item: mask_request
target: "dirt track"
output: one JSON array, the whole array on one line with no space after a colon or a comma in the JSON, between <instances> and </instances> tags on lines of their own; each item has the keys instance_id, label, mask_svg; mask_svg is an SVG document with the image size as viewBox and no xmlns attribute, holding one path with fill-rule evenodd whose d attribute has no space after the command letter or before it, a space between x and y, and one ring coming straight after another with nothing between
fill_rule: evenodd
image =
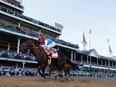
<instances>
[{"instance_id":1,"label":"dirt track","mask_svg":"<svg viewBox=\"0 0 116 87\"><path fill-rule=\"evenodd\" d=\"M46 79L39 77L5 77L1 76L0 79L0 87L116 87L116 77L115 79L113 78L102 79L104 78L100 79L102 78L77 78L66 80L68 79L58 80L50 79Z\"/></svg>"}]
</instances>

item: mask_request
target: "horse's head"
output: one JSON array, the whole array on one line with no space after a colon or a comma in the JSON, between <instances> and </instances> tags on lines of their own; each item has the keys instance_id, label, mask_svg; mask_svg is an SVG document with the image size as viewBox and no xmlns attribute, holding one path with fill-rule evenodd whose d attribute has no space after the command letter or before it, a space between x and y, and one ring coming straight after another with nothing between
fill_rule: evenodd
<instances>
[{"instance_id":1,"label":"horse's head","mask_svg":"<svg viewBox=\"0 0 116 87\"><path fill-rule=\"evenodd\" d=\"M25 41L25 42L21 44L20 49L23 51L30 49L32 49L32 42L34 41L30 40L29 40Z\"/></svg>"},{"instance_id":2,"label":"horse's head","mask_svg":"<svg viewBox=\"0 0 116 87\"><path fill-rule=\"evenodd\" d=\"M39 41L35 41L31 39L27 40L25 42L21 44L20 49L23 51L25 51L29 49L31 50L37 48L40 50L44 49L40 46L40 42Z\"/></svg>"}]
</instances>

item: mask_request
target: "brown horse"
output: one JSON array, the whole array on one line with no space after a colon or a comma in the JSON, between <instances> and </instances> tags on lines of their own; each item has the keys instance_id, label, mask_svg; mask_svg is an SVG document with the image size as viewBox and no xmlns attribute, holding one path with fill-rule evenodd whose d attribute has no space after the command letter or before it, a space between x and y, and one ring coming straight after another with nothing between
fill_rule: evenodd
<instances>
[{"instance_id":1,"label":"brown horse","mask_svg":"<svg viewBox=\"0 0 116 87\"><path fill-rule=\"evenodd\" d=\"M30 39L25 42L25 46L22 47L21 45L21 49L23 50L28 49L32 50L33 53L36 58L36 59L38 63L39 68L38 66L38 72L42 77L46 78L45 75L45 70L48 64L49 57L48 56L44 49L40 46L37 46L34 42L34 41ZM72 66L73 68L74 64L68 59L67 59L65 55L63 53L64 57L63 58L60 52L59 54L59 58L58 59L60 60L53 59L52 57L52 61L50 67L50 72L53 70L64 71L66 74L69 73L69 72Z\"/></svg>"}]
</instances>

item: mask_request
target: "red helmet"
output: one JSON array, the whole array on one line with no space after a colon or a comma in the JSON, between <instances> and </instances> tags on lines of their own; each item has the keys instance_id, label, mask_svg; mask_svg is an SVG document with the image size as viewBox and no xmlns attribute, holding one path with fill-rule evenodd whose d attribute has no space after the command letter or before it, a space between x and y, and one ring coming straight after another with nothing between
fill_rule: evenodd
<instances>
[{"instance_id":1,"label":"red helmet","mask_svg":"<svg viewBox=\"0 0 116 87\"><path fill-rule=\"evenodd\" d=\"M43 35L40 35L38 38L38 40L44 40L45 39Z\"/></svg>"}]
</instances>

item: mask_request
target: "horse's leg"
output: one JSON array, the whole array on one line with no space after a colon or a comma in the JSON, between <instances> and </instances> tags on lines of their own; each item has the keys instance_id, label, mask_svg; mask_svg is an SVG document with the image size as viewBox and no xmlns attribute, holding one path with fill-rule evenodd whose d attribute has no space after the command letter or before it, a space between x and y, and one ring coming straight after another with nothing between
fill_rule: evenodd
<instances>
[{"instance_id":1,"label":"horse's leg","mask_svg":"<svg viewBox=\"0 0 116 87\"><path fill-rule=\"evenodd\" d=\"M51 66L50 70L49 71L49 80L53 75L55 78L56 81L59 73L56 67L55 66Z\"/></svg>"},{"instance_id":2,"label":"horse's leg","mask_svg":"<svg viewBox=\"0 0 116 87\"><path fill-rule=\"evenodd\" d=\"M69 71L67 70L64 71L65 75L63 75L67 78L69 74Z\"/></svg>"},{"instance_id":3,"label":"horse's leg","mask_svg":"<svg viewBox=\"0 0 116 87\"><path fill-rule=\"evenodd\" d=\"M70 74L71 66L67 66L67 68L65 65L64 69L65 67L64 73L65 71L65 77L69 77L70 79Z\"/></svg>"},{"instance_id":4,"label":"horse's leg","mask_svg":"<svg viewBox=\"0 0 116 87\"><path fill-rule=\"evenodd\" d=\"M54 70L55 69L51 68L49 70L49 79L53 76L54 72Z\"/></svg>"},{"instance_id":5,"label":"horse's leg","mask_svg":"<svg viewBox=\"0 0 116 87\"><path fill-rule=\"evenodd\" d=\"M70 71L71 70L67 71L66 76L67 77L71 78L70 77Z\"/></svg>"},{"instance_id":6,"label":"horse's leg","mask_svg":"<svg viewBox=\"0 0 116 87\"><path fill-rule=\"evenodd\" d=\"M51 68L49 71L49 80L51 77Z\"/></svg>"},{"instance_id":7,"label":"horse's leg","mask_svg":"<svg viewBox=\"0 0 116 87\"><path fill-rule=\"evenodd\" d=\"M45 76L45 67L43 67L42 70L42 75Z\"/></svg>"},{"instance_id":8,"label":"horse's leg","mask_svg":"<svg viewBox=\"0 0 116 87\"><path fill-rule=\"evenodd\" d=\"M41 73L41 69L43 72L42 68L38 68L38 73L42 76L40 77L46 78L44 74L43 76L43 73Z\"/></svg>"},{"instance_id":9,"label":"horse's leg","mask_svg":"<svg viewBox=\"0 0 116 87\"><path fill-rule=\"evenodd\" d=\"M53 76L55 75L56 77L55 72L55 68L51 65L50 69L49 70L49 79Z\"/></svg>"},{"instance_id":10,"label":"horse's leg","mask_svg":"<svg viewBox=\"0 0 116 87\"><path fill-rule=\"evenodd\" d=\"M55 80L57 80L58 75L55 75Z\"/></svg>"},{"instance_id":11,"label":"horse's leg","mask_svg":"<svg viewBox=\"0 0 116 87\"><path fill-rule=\"evenodd\" d=\"M67 68L66 75L66 77L69 77L70 72L69 69L70 68Z\"/></svg>"}]
</instances>

